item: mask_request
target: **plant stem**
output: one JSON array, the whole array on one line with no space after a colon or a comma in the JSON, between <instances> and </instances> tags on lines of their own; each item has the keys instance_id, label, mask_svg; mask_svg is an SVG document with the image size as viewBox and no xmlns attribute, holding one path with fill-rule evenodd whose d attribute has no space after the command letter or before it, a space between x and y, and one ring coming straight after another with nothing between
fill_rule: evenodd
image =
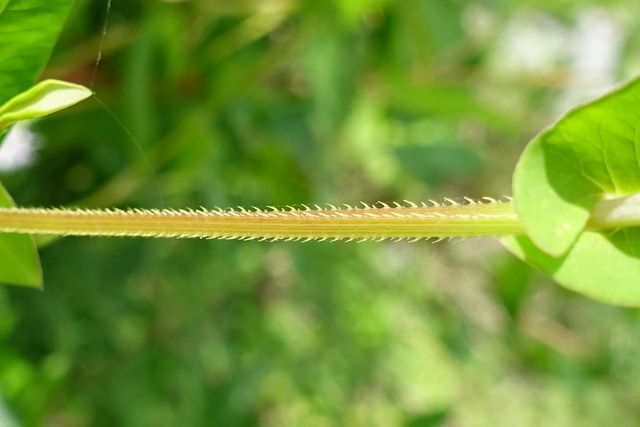
<instances>
[{"instance_id":1,"label":"plant stem","mask_svg":"<svg viewBox=\"0 0 640 427\"><path fill-rule=\"evenodd\" d=\"M143 210L55 209L31 208L0 208L0 232L70 236L138 236L155 237L281 240L328 240L440 239L460 237L517 235L524 233L512 203L486 198L482 201L467 200L463 205L448 199L443 205L431 201L432 205L410 203L389 205L382 203L372 207L363 203L363 207L310 207L279 209L272 207L266 209L166 210ZM587 225L589 230L601 230L640 225L640 193L632 196L601 201L597 204Z\"/></svg>"},{"instance_id":2,"label":"plant stem","mask_svg":"<svg viewBox=\"0 0 640 427\"><path fill-rule=\"evenodd\" d=\"M246 210L242 208L225 210L106 210L19 208L0 208L0 232L64 235L122 236L175 237L183 238L190 237L230 239L297 240L340 240L362 240L444 238L480 236L493 236L522 233L522 229L510 202L500 202L488 198L486 203L467 199L468 203L459 204L450 200L445 204L417 205L412 203L388 205L384 204L374 207L363 204L363 208L346 207L340 208L330 205L325 209L318 207L289 208L284 210L274 208Z\"/></svg>"},{"instance_id":3,"label":"plant stem","mask_svg":"<svg viewBox=\"0 0 640 427\"><path fill-rule=\"evenodd\" d=\"M603 200L597 204L588 223L588 227L596 229L609 229L634 226L640 226L640 194L634 194L629 196Z\"/></svg>"}]
</instances>

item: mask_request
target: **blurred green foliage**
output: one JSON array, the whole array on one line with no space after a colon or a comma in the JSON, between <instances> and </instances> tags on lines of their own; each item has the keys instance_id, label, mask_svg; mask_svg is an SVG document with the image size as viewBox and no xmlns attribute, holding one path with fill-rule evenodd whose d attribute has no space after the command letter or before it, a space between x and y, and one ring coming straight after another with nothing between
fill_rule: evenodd
<instances>
[{"instance_id":1,"label":"blurred green foliage","mask_svg":"<svg viewBox=\"0 0 640 427\"><path fill-rule=\"evenodd\" d=\"M85 238L67 238L41 245L45 290L0 287L0 390L9 413L25 425L82 426L264 425L360 426L633 425L640 416L639 311L606 306L566 292L506 253L491 239L452 243L277 243ZM439 199L443 196L498 196L510 192L511 171L524 144L568 106L637 71L640 5L630 0L548 1L353 0L113 1L100 64L93 88L106 107L91 101L33 125L43 140L34 165L0 177L19 205L184 207ZM78 1L45 76L90 85L105 18L106 0ZM135 137L134 142L108 111L112 111Z\"/></svg>"}]
</instances>

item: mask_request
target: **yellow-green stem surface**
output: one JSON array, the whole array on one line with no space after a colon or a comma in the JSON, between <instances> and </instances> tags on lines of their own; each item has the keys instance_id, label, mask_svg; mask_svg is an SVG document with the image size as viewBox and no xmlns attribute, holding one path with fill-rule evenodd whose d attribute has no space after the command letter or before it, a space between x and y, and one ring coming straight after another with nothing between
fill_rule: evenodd
<instances>
[{"instance_id":1,"label":"yellow-green stem surface","mask_svg":"<svg viewBox=\"0 0 640 427\"><path fill-rule=\"evenodd\" d=\"M418 205L410 202L371 206L364 204L362 208L329 206L325 209L318 206L280 209L272 208L197 210L140 210L49 209L37 208L0 208L0 232L61 235L173 237L182 238L199 238L285 240L364 240L446 238L522 234L523 230L510 202L502 202L487 198L485 203L468 199L463 205L449 200L442 204L435 203Z\"/></svg>"},{"instance_id":2,"label":"yellow-green stem surface","mask_svg":"<svg viewBox=\"0 0 640 427\"><path fill-rule=\"evenodd\" d=\"M524 229L519 221L512 202L485 198L480 201L465 198L462 204L446 198L443 204L434 202L417 204L410 202L387 204L381 202L373 207L362 202L362 207L343 206L311 207L304 205L300 208L288 206L284 210L269 206L265 209L254 208L181 210L134 209L126 210L99 209L35 208L0 208L0 232L70 236L141 236L152 237L284 240L333 240L436 239L515 235L524 234ZM588 230L604 230L630 226L640 226L640 193L629 196L603 200L596 205L587 226Z\"/></svg>"}]
</instances>

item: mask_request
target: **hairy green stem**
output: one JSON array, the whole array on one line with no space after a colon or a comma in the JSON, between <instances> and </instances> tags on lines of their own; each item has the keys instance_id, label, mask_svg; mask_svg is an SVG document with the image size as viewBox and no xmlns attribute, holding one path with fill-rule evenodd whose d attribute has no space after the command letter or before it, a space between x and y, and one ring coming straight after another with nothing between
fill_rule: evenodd
<instances>
[{"instance_id":1,"label":"hairy green stem","mask_svg":"<svg viewBox=\"0 0 640 427\"><path fill-rule=\"evenodd\" d=\"M510 203L486 199L486 203L467 199L465 205L453 202L416 205L412 203L372 206L364 204L362 208L329 206L325 209L318 206L310 207L279 209L273 208L248 210L243 208L223 210L116 210L74 209L0 208L0 231L35 234L111 236L190 237L232 239L299 240L336 240L340 239L355 240L445 238L479 236L492 236L521 233L522 229Z\"/></svg>"},{"instance_id":2,"label":"hairy green stem","mask_svg":"<svg viewBox=\"0 0 640 427\"><path fill-rule=\"evenodd\" d=\"M54 209L32 208L0 208L0 232L59 235L110 236L139 236L156 237L285 240L327 240L440 239L460 237L517 235L524 233L511 201L503 202L488 198L481 201L466 199L463 204L448 199L442 204L435 203L418 205L410 202L370 206L363 203L363 207L337 207L329 204L327 208L303 206L299 208L289 207L285 209L270 208L198 210L142 210ZM623 198L602 201L597 205L587 227L593 230L608 229L640 224L640 194Z\"/></svg>"}]
</instances>

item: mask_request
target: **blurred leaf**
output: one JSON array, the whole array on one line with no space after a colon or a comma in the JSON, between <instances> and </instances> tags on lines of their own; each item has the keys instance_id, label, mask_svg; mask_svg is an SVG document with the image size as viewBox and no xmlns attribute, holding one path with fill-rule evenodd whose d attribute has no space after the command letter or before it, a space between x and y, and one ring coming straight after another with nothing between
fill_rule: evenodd
<instances>
[{"instance_id":1,"label":"blurred leaf","mask_svg":"<svg viewBox=\"0 0 640 427\"><path fill-rule=\"evenodd\" d=\"M154 18L161 19L161 17L150 16L141 28L135 43L130 47L126 64L127 69L124 98L127 114L127 126L138 143L142 148L147 147L158 138L159 130L158 115L156 111L157 106L154 102L153 79L158 77L160 70L158 66L158 52L155 48L159 36L160 28L163 24L162 20L158 21Z\"/></svg>"},{"instance_id":2,"label":"blurred leaf","mask_svg":"<svg viewBox=\"0 0 640 427\"><path fill-rule=\"evenodd\" d=\"M418 34L427 36L426 38L414 37L413 40L418 43L425 44L436 52L440 52L455 45L464 37L464 32L462 28L460 16L463 10L460 3L454 2L447 0L431 0L427 1L415 0L405 1L398 6L405 8L405 17L410 27L410 30Z\"/></svg>"},{"instance_id":3,"label":"blurred leaf","mask_svg":"<svg viewBox=\"0 0 640 427\"><path fill-rule=\"evenodd\" d=\"M317 30L315 36L306 53L305 71L308 77L313 105L313 111L315 130L321 139L331 139L337 133L351 108L359 64L358 57L354 52L353 40L350 35L344 34L339 30L328 28Z\"/></svg>"},{"instance_id":4,"label":"blurred leaf","mask_svg":"<svg viewBox=\"0 0 640 427\"><path fill-rule=\"evenodd\" d=\"M495 276L493 281L495 293L503 306L510 316L515 319L518 315L529 293L531 279L533 268L516 257L509 256L494 268L495 272Z\"/></svg>"},{"instance_id":5,"label":"blurred leaf","mask_svg":"<svg viewBox=\"0 0 640 427\"><path fill-rule=\"evenodd\" d=\"M364 14L382 7L389 3L389 0L334 0L337 5L340 12L348 23L357 24Z\"/></svg>"},{"instance_id":6,"label":"blurred leaf","mask_svg":"<svg viewBox=\"0 0 640 427\"><path fill-rule=\"evenodd\" d=\"M2 67L0 71L0 103L3 103L16 94L24 91L32 85L48 60L59 33L65 21L73 0L10 0L3 2L4 8L0 6L0 37L3 41L0 45L0 63Z\"/></svg>"},{"instance_id":7,"label":"blurred leaf","mask_svg":"<svg viewBox=\"0 0 640 427\"><path fill-rule=\"evenodd\" d=\"M416 416L408 420L404 427L437 427L445 425L445 424L449 418L450 412L449 410L445 410L438 412L423 414Z\"/></svg>"},{"instance_id":8,"label":"blurred leaf","mask_svg":"<svg viewBox=\"0 0 640 427\"><path fill-rule=\"evenodd\" d=\"M37 287L42 287L42 275L40 263L34 241L30 235L1 233L0 236L0 281L22 286ZM6 190L0 184L0 207L10 207L15 205Z\"/></svg>"},{"instance_id":9,"label":"blurred leaf","mask_svg":"<svg viewBox=\"0 0 640 427\"><path fill-rule=\"evenodd\" d=\"M475 151L467 148L448 144L433 144L435 145L418 146L412 145L395 147L393 151L404 170L409 172L418 177L426 183L432 185L438 184L444 181L454 179L464 179L479 173L483 167L484 162Z\"/></svg>"},{"instance_id":10,"label":"blurred leaf","mask_svg":"<svg viewBox=\"0 0 640 427\"><path fill-rule=\"evenodd\" d=\"M395 75L390 81L389 94L389 104L395 109L424 115L445 117L474 116L482 119L492 126L501 129L507 129L511 127L510 119L499 111L491 108L478 100L470 88L459 86L414 84L406 80L404 76Z\"/></svg>"}]
</instances>

